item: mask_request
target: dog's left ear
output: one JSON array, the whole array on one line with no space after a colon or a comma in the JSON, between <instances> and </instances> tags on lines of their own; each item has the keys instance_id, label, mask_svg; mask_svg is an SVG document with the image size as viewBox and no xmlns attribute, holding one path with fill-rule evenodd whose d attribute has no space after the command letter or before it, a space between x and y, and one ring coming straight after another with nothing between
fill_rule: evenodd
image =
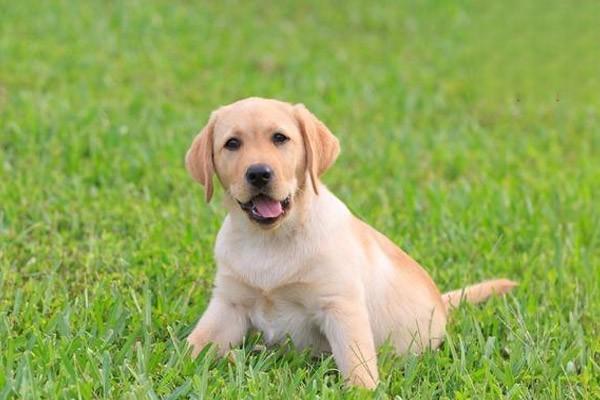
<instances>
[{"instance_id":1,"label":"dog's left ear","mask_svg":"<svg viewBox=\"0 0 600 400\"><path fill-rule=\"evenodd\" d=\"M195 138L186 155L185 161L187 170L194 179L204 186L206 202L209 202L212 197L213 191L213 183L212 183L214 171L213 150L213 145L214 127L216 120L216 112L213 112L211 115L207 124Z\"/></svg>"},{"instance_id":2,"label":"dog's left ear","mask_svg":"<svg viewBox=\"0 0 600 400\"><path fill-rule=\"evenodd\" d=\"M306 163L314 192L318 195L318 177L322 175L335 161L340 151L339 141L323 123L319 120L302 104L296 104L294 107L294 113L297 120L303 137L306 156Z\"/></svg>"}]
</instances>

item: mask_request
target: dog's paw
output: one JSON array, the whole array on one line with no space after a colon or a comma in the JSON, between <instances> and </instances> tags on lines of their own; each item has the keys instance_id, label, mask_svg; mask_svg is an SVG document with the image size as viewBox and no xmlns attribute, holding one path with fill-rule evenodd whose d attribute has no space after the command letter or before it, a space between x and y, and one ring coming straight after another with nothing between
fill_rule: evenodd
<instances>
[{"instance_id":1,"label":"dog's paw","mask_svg":"<svg viewBox=\"0 0 600 400\"><path fill-rule=\"evenodd\" d=\"M348 383L353 387L362 388L370 390L374 390L378 385L379 381L378 377L368 376L354 376L350 378Z\"/></svg>"},{"instance_id":2,"label":"dog's paw","mask_svg":"<svg viewBox=\"0 0 600 400\"><path fill-rule=\"evenodd\" d=\"M191 356L194 360L206 345L207 343L200 338L196 335L190 334L187 338L186 340L188 345L188 348L192 351L190 352Z\"/></svg>"}]
</instances>

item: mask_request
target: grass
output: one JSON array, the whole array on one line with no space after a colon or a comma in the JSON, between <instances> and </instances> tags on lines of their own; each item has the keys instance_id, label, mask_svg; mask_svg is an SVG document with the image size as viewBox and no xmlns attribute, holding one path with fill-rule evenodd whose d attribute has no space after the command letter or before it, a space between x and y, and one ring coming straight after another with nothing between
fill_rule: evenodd
<instances>
[{"instance_id":1,"label":"grass","mask_svg":"<svg viewBox=\"0 0 600 400\"><path fill-rule=\"evenodd\" d=\"M361 2L246 2L124 1L0 1L0 398L370 398L371 393L345 388L330 357L315 360L288 347L253 352L254 338L227 359L215 359L209 351L193 362L186 353L183 340L206 305L214 273L212 243L224 214L218 200L205 206L202 191L185 173L182 156L212 108L252 94L306 103L341 138L343 154L324 180L358 215L388 235L426 267L443 290L501 275L522 283L512 296L478 307L464 306L455 313L442 349L419 356L397 357L384 348L380 356L381 385L374 395L379 398L599 398L600 389L600 85L598 44L600 8L595 1L476 2L472 1Z\"/></svg>"}]
</instances>

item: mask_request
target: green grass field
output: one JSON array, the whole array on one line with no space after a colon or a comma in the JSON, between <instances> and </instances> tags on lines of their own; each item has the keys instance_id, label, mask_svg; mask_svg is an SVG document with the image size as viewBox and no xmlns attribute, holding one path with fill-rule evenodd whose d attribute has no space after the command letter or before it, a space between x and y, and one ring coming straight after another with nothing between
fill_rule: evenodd
<instances>
[{"instance_id":1,"label":"green grass field","mask_svg":"<svg viewBox=\"0 0 600 400\"><path fill-rule=\"evenodd\" d=\"M498 398L535 399L599 398L600 394L600 30L600 3L593 1L466 1L367 2L283 1L279 3L158 1L0 1L0 398L112 398L116 399L237 398L370 398L369 392L345 388L331 358L313 359L288 347L256 352L252 340L225 359L214 359L209 351L193 362L187 354L184 339L208 302L214 272L213 241L224 215L219 199L206 206L201 188L187 175L183 163L185 151L213 108L251 94L305 103L342 141L342 155L324 180L359 216L386 234L426 267L443 291L491 277L509 277L521 283L513 295L478 306L462 306L455 314L444 346L421 356L397 357L384 348L380 355L381 384L375 397L466 399Z\"/></svg>"}]
</instances>

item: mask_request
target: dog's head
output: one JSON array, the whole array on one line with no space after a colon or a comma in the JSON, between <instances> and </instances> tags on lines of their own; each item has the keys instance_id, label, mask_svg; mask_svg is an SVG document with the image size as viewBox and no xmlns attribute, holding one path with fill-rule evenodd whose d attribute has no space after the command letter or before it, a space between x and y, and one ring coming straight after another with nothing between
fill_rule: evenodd
<instances>
[{"instance_id":1,"label":"dog's head","mask_svg":"<svg viewBox=\"0 0 600 400\"><path fill-rule=\"evenodd\" d=\"M212 113L207 124L194 140L186 156L186 165L191 176L205 187L207 202L211 199L213 191L212 178L215 173L231 199L230 207L238 207L254 222L266 228L276 228L293 210L294 202L301 190L313 190L318 195L318 177L333 164L339 152L339 143L326 126L301 104L295 105L275 100L258 98L248 98L220 108Z\"/></svg>"}]
</instances>

